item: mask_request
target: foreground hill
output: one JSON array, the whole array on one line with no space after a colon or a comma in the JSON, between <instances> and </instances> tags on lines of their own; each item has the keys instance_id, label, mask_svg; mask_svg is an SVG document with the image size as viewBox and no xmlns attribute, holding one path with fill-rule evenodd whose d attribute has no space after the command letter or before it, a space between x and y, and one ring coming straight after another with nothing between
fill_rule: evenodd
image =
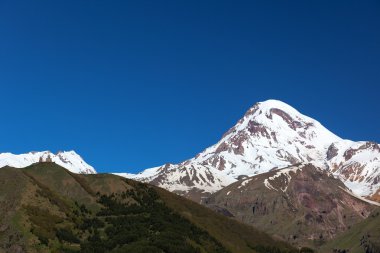
<instances>
[{"instance_id":1,"label":"foreground hill","mask_svg":"<svg viewBox=\"0 0 380 253\"><path fill-rule=\"evenodd\" d=\"M302 114L292 107L280 101L274 100L268 100L256 104L246 112L244 116L230 129L225 133L219 142L190 159L178 164L169 164L146 170L136 175L124 174L120 175L156 185L198 201L201 197L217 191L230 184L237 181L242 175L251 176L267 172L271 170L296 164L313 162L317 166L333 172L337 176L356 194L375 200L380 200L379 194L380 182L380 148L377 143L369 142L356 142L342 139L331 132L314 119Z\"/></svg>"},{"instance_id":2,"label":"foreground hill","mask_svg":"<svg viewBox=\"0 0 380 253\"><path fill-rule=\"evenodd\" d=\"M310 164L301 164L265 173L256 176L243 179L226 187L210 196L205 202L208 207L227 215L232 216L241 221L261 229L292 244L299 246L306 246L316 248L368 217L371 211L379 204L354 196L344 184L330 173L320 169Z\"/></svg>"},{"instance_id":3,"label":"foreground hill","mask_svg":"<svg viewBox=\"0 0 380 253\"><path fill-rule=\"evenodd\" d=\"M269 236L253 228L213 212L205 207L159 188L120 177L106 174L82 175L74 174L53 163L38 163L22 169L5 167L0 170L0 252L135 252L186 252L297 252L285 243L273 239Z\"/></svg>"}]
</instances>

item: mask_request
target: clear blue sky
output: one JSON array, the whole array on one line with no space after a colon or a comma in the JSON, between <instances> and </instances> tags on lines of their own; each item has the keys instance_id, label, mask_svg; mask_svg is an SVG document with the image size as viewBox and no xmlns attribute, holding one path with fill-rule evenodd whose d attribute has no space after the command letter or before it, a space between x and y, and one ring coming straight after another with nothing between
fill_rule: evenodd
<instances>
[{"instance_id":1,"label":"clear blue sky","mask_svg":"<svg viewBox=\"0 0 380 253\"><path fill-rule=\"evenodd\" d=\"M0 77L1 97L0 152L24 153L33 150L75 150L99 171L123 171L134 172L168 162L179 162L192 156L214 143L256 102L272 98L281 100L319 121L338 135L346 139L380 141L380 105L380 1L73 1L34 1L0 0Z\"/></svg>"}]
</instances>

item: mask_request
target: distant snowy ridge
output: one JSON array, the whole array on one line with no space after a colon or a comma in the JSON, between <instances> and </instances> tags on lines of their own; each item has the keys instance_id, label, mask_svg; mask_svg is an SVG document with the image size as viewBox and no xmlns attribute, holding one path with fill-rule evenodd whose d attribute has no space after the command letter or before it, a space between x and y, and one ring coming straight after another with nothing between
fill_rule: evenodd
<instances>
[{"instance_id":1,"label":"distant snowy ridge","mask_svg":"<svg viewBox=\"0 0 380 253\"><path fill-rule=\"evenodd\" d=\"M55 154L49 151L43 151L41 152L31 152L23 154L0 153L0 167L8 166L18 168L23 168L35 163L40 162L53 162L61 166L74 173L83 174L96 174L96 170L92 166L88 164L74 151L67 151L59 152Z\"/></svg>"},{"instance_id":2,"label":"distant snowy ridge","mask_svg":"<svg viewBox=\"0 0 380 253\"><path fill-rule=\"evenodd\" d=\"M276 100L268 100L256 104L248 110L242 118L230 129L225 133L219 142L190 159L178 164L169 164L145 170L137 174L127 174L119 173L119 175L156 185L192 198L191 194L195 191L206 193L212 193L238 180L242 176L251 176L264 173L271 170L301 163L312 163L316 166L330 171L340 178L354 193L361 196L370 197L380 188L380 149L378 144L370 142L355 142L342 139L331 132L315 120L302 114L292 107L283 102Z\"/></svg>"}]
</instances>

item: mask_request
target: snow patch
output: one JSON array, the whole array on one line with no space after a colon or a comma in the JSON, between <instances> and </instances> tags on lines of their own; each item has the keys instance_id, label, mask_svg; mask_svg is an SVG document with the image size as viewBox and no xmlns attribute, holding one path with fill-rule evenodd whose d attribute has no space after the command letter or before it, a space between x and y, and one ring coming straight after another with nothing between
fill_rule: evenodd
<instances>
[{"instance_id":1,"label":"snow patch","mask_svg":"<svg viewBox=\"0 0 380 253\"><path fill-rule=\"evenodd\" d=\"M238 189L240 189L242 187L246 186L249 182L253 180L253 178L249 178L251 179L247 179L243 181L240 185L239 187L238 185Z\"/></svg>"},{"instance_id":2,"label":"snow patch","mask_svg":"<svg viewBox=\"0 0 380 253\"><path fill-rule=\"evenodd\" d=\"M291 172L293 173L297 173L298 170L301 170L300 164L299 166L297 166L281 169L275 172L277 173L263 181L264 185L269 189L278 191L276 190L279 190L275 188L270 182L270 181L274 181L277 178L281 176L285 176L286 177L286 181L283 187L280 187L280 190L284 192L286 192L289 185L290 181L292 177L290 174Z\"/></svg>"},{"instance_id":3,"label":"snow patch","mask_svg":"<svg viewBox=\"0 0 380 253\"><path fill-rule=\"evenodd\" d=\"M369 201L371 200L366 199L355 194L346 189L345 189L340 186L338 187L341 189L352 196L363 201L373 205L380 206L380 203L373 201Z\"/></svg>"}]
</instances>

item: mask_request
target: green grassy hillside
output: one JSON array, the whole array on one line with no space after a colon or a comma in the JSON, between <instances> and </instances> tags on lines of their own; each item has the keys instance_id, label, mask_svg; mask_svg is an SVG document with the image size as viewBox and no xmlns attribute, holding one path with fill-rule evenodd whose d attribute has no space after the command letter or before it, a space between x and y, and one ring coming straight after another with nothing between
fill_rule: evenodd
<instances>
[{"instance_id":1,"label":"green grassy hillside","mask_svg":"<svg viewBox=\"0 0 380 253\"><path fill-rule=\"evenodd\" d=\"M161 189L145 184L108 174L88 175L73 174L53 163L39 163L23 169L0 168L0 252L158 252L197 252L201 253L212 252L298 252L285 243L278 241L255 229L218 214L198 204Z\"/></svg>"}]
</instances>

